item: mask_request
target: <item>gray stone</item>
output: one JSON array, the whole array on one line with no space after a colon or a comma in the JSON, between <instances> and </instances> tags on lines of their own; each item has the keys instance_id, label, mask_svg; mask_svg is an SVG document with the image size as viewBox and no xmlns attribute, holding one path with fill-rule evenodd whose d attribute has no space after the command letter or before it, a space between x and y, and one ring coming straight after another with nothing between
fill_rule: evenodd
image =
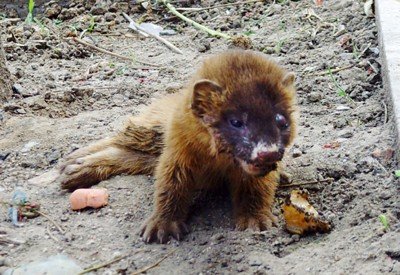
<instances>
[{"instance_id":1,"label":"gray stone","mask_svg":"<svg viewBox=\"0 0 400 275\"><path fill-rule=\"evenodd\" d=\"M322 99L321 93L317 92L312 92L308 94L308 97L307 97L310 102L317 102Z\"/></svg>"}]
</instances>

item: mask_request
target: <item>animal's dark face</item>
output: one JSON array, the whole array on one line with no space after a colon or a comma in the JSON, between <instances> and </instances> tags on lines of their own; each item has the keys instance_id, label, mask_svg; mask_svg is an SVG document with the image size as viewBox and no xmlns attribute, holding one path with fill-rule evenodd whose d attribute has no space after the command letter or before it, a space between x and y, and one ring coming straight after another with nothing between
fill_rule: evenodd
<instances>
[{"instance_id":1,"label":"animal's dark face","mask_svg":"<svg viewBox=\"0 0 400 275\"><path fill-rule=\"evenodd\" d=\"M222 150L227 151L231 153L240 166L247 174L255 176L262 176L273 170L275 170L278 162L282 159L286 148L289 145L293 138L295 130L293 98L294 95L285 89L288 85L292 86L294 78L291 74L287 84L283 85L272 85L267 81L262 79L255 81L244 83L237 89L232 91L223 91L221 87L219 92L222 96L220 101L218 101L217 108L213 109L218 115L204 113L203 118L213 130L214 136L219 143Z\"/></svg>"}]
</instances>

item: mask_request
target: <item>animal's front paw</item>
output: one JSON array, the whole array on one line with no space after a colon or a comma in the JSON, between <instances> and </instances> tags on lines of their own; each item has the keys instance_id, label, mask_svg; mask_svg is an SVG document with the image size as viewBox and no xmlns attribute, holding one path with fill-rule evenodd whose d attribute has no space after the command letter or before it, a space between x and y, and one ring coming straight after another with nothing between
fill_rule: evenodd
<instances>
[{"instance_id":1,"label":"animal's front paw","mask_svg":"<svg viewBox=\"0 0 400 275\"><path fill-rule=\"evenodd\" d=\"M236 229L239 230L244 231L242 230L250 229L254 231L263 231L277 224L277 218L271 213L269 214L263 214L251 216L240 216L236 218Z\"/></svg>"},{"instance_id":2,"label":"animal's front paw","mask_svg":"<svg viewBox=\"0 0 400 275\"><path fill-rule=\"evenodd\" d=\"M160 218L158 215L154 215L148 219L141 228L140 235L146 243L150 243L155 241L159 243L167 243L171 236L177 240L180 241L184 235L188 233L188 229L185 223L181 221L171 221Z\"/></svg>"},{"instance_id":3,"label":"animal's front paw","mask_svg":"<svg viewBox=\"0 0 400 275\"><path fill-rule=\"evenodd\" d=\"M81 187L87 187L97 183L101 180L100 178L101 174L98 167L94 166L92 161L88 156L74 159L70 159L60 167L60 175L58 179L63 189L68 189L72 190Z\"/></svg>"}]
</instances>

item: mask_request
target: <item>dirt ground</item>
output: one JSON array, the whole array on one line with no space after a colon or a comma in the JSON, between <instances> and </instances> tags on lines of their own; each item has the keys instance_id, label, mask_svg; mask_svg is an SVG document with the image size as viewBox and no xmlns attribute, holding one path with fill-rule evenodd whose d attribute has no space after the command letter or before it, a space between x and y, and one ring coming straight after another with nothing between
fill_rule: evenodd
<instances>
[{"instance_id":1,"label":"dirt ground","mask_svg":"<svg viewBox=\"0 0 400 275\"><path fill-rule=\"evenodd\" d=\"M0 30L10 70L15 78L14 97L0 108L0 200L8 203L16 189L22 190L30 200L40 203L42 211L66 231L62 233L44 216L22 221L23 226L15 227L7 218L7 207L0 207L0 234L11 242L0 242L0 265L17 266L59 254L67 255L83 268L108 261L122 254L125 258L97 271L98 274L128 274L154 263L168 255L159 265L149 270L150 274L219 274L224 273L277 274L400 274L400 209L398 181L393 173L396 168L394 123L390 103L382 83L377 32L375 18L366 16L363 8L364 2L351 0L327 1L319 7L312 1L271 1L234 5L187 13L192 18L203 24L231 35L246 34L251 38L254 50L266 53L297 75L298 100L301 114L298 138L288 155L287 165L295 183L314 182L300 187L309 191L312 203L334 227L330 233L307 236L290 235L285 229L279 204L292 188L281 187L278 191L274 212L279 216L279 227L260 233L234 231L229 198L222 193L201 197L195 204L188 223L191 231L182 242L172 241L168 245L145 244L137 234L140 225L151 212L153 203L154 179L149 175L115 177L97 185L108 188L110 195L109 205L101 209L76 212L69 209L68 193L61 191L57 182L45 183L34 178L53 169L62 158L74 150L117 131L128 116L137 112L153 98L178 91L204 57L232 48L226 40L211 37L167 13L162 5L144 6L133 2L87 1L73 0L50 4L41 8L44 14L37 23L30 25L8 19L17 15L12 6L2 6ZM174 53L155 39L141 37L128 29L122 11L127 12L134 20L153 22L177 33L165 37L183 51L182 55ZM135 57L135 64L96 51L72 41L70 37L83 33L84 40L124 56ZM207 7L215 2L211 1L175 1L175 7ZM379 218L383 214L390 224L386 230ZM335 73L335 68L346 68ZM331 67L333 74L325 73ZM217 1L222 4L232 1Z\"/></svg>"}]
</instances>

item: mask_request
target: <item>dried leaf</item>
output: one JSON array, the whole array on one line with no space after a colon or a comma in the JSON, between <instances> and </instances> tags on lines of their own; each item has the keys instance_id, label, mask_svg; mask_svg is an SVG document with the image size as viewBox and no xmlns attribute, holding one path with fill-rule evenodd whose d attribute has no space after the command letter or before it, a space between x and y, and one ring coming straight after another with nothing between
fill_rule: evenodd
<instances>
[{"instance_id":1,"label":"dried leaf","mask_svg":"<svg viewBox=\"0 0 400 275\"><path fill-rule=\"evenodd\" d=\"M308 194L304 191L297 190L293 190L290 196L282 206L284 217L286 224L286 229L290 232L294 234L305 235L303 234L318 232L325 233L330 231L331 227L327 221L323 221L320 217L318 213L312 205L308 201Z\"/></svg>"}]
</instances>

